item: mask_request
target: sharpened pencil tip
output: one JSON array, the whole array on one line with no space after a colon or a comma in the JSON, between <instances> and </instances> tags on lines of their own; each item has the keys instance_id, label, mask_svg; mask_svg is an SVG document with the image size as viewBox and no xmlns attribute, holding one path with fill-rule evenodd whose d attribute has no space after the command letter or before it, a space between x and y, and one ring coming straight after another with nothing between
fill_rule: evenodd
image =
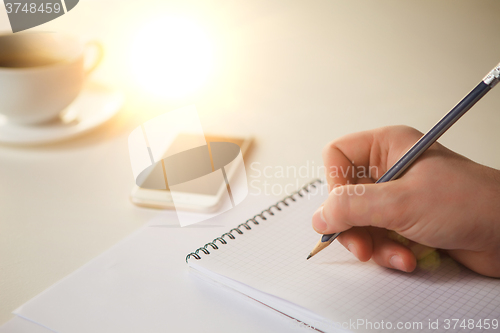
<instances>
[{"instance_id":1,"label":"sharpened pencil tip","mask_svg":"<svg viewBox=\"0 0 500 333\"><path fill-rule=\"evenodd\" d=\"M311 258L312 256L310 253L307 258L307 260Z\"/></svg>"}]
</instances>

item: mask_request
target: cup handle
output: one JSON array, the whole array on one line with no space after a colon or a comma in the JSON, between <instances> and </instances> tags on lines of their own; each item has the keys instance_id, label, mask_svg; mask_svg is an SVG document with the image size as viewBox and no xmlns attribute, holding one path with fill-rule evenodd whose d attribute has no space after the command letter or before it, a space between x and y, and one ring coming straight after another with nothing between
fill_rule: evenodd
<instances>
[{"instance_id":1,"label":"cup handle","mask_svg":"<svg viewBox=\"0 0 500 333\"><path fill-rule=\"evenodd\" d=\"M91 41L86 43L85 47L84 66L84 72L85 78L94 71L100 63L102 59L104 54L104 50L101 43L97 41ZM93 59L89 61L89 54L91 51L93 54ZM90 50L94 50L93 52Z\"/></svg>"}]
</instances>

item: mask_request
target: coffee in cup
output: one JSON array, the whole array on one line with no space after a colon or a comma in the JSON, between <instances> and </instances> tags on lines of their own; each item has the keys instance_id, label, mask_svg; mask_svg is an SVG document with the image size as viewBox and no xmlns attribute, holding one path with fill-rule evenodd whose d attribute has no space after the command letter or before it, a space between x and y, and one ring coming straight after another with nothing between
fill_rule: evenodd
<instances>
[{"instance_id":1,"label":"coffee in cup","mask_svg":"<svg viewBox=\"0 0 500 333\"><path fill-rule=\"evenodd\" d=\"M22 124L36 124L45 122L55 118L77 97L87 76L98 64L102 57L102 48L97 42L83 43L76 38L56 33L18 33L16 34L0 35L0 113L10 122ZM89 60L91 48L95 49L93 60Z\"/></svg>"}]
</instances>

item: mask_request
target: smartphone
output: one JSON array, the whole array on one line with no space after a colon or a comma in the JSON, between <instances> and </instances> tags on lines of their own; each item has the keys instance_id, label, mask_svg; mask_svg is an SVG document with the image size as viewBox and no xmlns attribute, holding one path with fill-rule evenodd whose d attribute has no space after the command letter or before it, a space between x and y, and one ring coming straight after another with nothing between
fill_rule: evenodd
<instances>
[{"instance_id":1,"label":"smartphone","mask_svg":"<svg viewBox=\"0 0 500 333\"><path fill-rule=\"evenodd\" d=\"M209 175L202 186L198 185L194 186L187 182L186 184L176 185L176 196L175 205L168 188L163 190L142 188L136 185L134 187L131 194L131 201L138 206L161 209L177 209L198 212L209 213L217 210L221 203L223 195L227 190L226 183L214 174L213 178ZM251 138L226 137L222 136L205 135L206 143L215 142L229 142L237 144L240 148L243 158L248 151L252 142ZM193 147L192 142L197 142L198 138L188 134L182 134L175 138L168 150L176 152L181 152L187 149L187 147ZM232 179L240 165L237 163L232 163L230 168L225 170L228 179Z\"/></svg>"}]
</instances>

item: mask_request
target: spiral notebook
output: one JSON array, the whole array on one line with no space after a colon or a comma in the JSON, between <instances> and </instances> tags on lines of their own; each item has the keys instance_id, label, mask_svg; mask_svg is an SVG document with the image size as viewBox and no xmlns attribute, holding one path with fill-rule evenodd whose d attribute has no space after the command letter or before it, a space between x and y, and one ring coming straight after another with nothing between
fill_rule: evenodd
<instances>
[{"instance_id":1,"label":"spiral notebook","mask_svg":"<svg viewBox=\"0 0 500 333\"><path fill-rule=\"evenodd\" d=\"M214 281L231 288L285 315L295 319L297 323L325 332L349 331L362 332L386 331L389 325L399 331L432 331L438 324L438 331L471 331L469 319L475 322L473 331L482 331L476 324L488 319L491 326L496 321L497 329L500 310L500 280L479 276L448 258L442 258L433 270L418 268L412 275L380 267L372 262L361 263L336 241L308 261L306 257L319 239L319 235L311 229L311 216L327 196L327 186L315 181L224 234L187 255L186 260L191 267Z\"/></svg>"}]
</instances>

